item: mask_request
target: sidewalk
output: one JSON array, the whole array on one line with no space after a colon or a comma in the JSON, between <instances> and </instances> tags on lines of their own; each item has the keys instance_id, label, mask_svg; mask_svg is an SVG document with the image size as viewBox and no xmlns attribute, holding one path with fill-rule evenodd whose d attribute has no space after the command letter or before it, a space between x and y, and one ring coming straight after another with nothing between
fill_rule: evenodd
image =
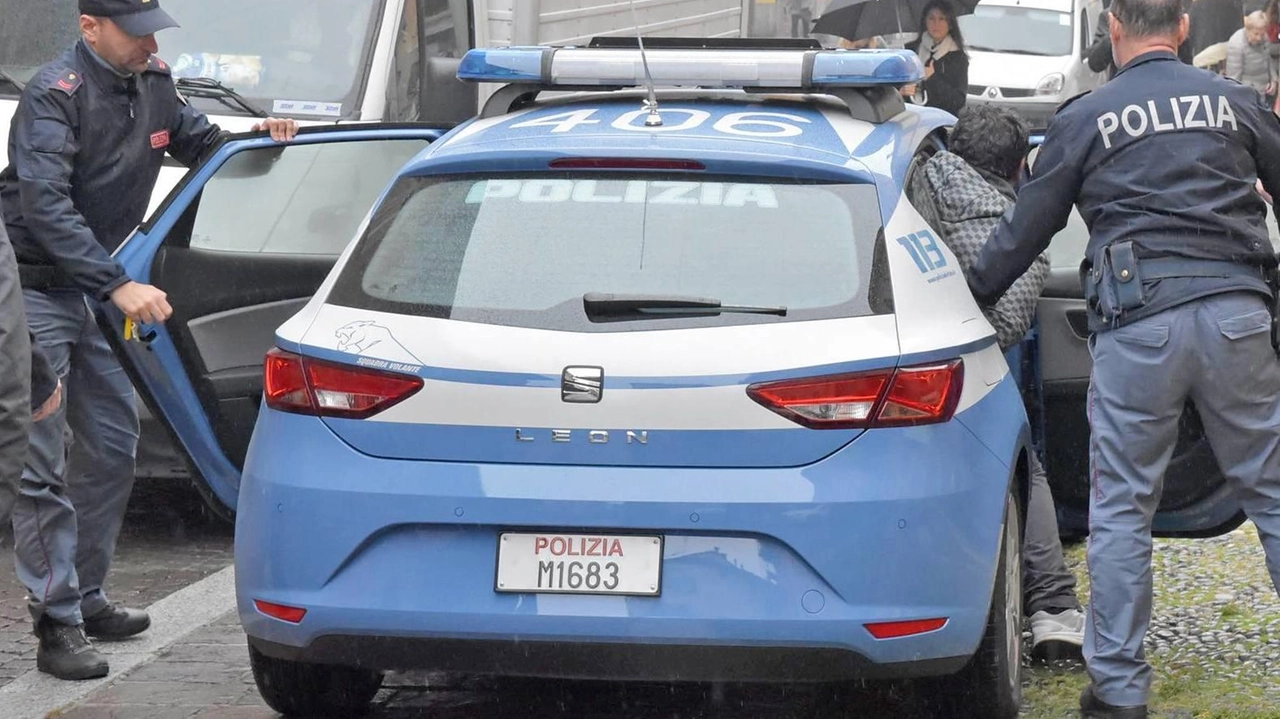
<instances>
[{"instance_id":1,"label":"sidewalk","mask_svg":"<svg viewBox=\"0 0 1280 719\"><path fill-rule=\"evenodd\" d=\"M147 673L131 673L138 668L154 671L158 659L184 664L188 671L211 678L173 685L185 693L198 690L210 681L225 682L225 674L214 679L209 665L221 663L242 667L241 672L248 671L243 637L234 616L234 570L228 567L146 606L152 618L152 629L136 637L118 642L101 642L96 645L106 654L111 666L110 676L101 679L75 682L62 681L40 673L34 667L34 647L24 651L17 664L23 672L0 688L0 705L4 719L41 719L84 701L105 695L114 703L143 696L137 693L117 696L127 686L147 677ZM174 691L166 686L147 685L130 691L146 688L147 708L123 706L118 710L99 711L82 716L143 718L153 716L163 719L174 716L189 717L196 713L194 709L188 714L173 713L169 708L180 704L164 693ZM241 689L233 699L237 700L251 692L253 686L236 683ZM232 646L207 645L215 637L226 637L218 640ZM157 707L166 707L164 712L151 711ZM26 632L30 621L20 624ZM20 647L28 646L23 639Z\"/></svg>"},{"instance_id":2,"label":"sidewalk","mask_svg":"<svg viewBox=\"0 0 1280 719\"><path fill-rule=\"evenodd\" d=\"M248 664L247 645L234 611L229 611L171 646L150 662L116 678L114 682L94 692L73 707L51 715L63 719L274 719L279 716L262 702L254 685Z\"/></svg>"}]
</instances>

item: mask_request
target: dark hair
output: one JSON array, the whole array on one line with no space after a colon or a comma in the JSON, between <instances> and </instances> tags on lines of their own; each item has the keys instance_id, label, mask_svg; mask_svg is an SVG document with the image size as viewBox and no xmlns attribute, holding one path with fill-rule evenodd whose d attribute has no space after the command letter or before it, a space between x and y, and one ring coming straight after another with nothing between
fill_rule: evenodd
<instances>
[{"instance_id":1,"label":"dark hair","mask_svg":"<svg viewBox=\"0 0 1280 719\"><path fill-rule=\"evenodd\" d=\"M930 0L923 8L920 18L920 31L915 42L920 44L927 33L927 18L932 10L937 9L943 13L948 23L949 34L960 52L967 55L965 44L957 20L955 9L949 0Z\"/></svg>"},{"instance_id":2,"label":"dark hair","mask_svg":"<svg viewBox=\"0 0 1280 719\"><path fill-rule=\"evenodd\" d=\"M1017 114L1009 109L984 103L970 103L960 111L957 122L950 134L948 149L976 168L1004 179L1015 180L1028 149L1029 131L1027 123Z\"/></svg>"},{"instance_id":3,"label":"dark hair","mask_svg":"<svg viewBox=\"0 0 1280 719\"><path fill-rule=\"evenodd\" d=\"M1121 23L1130 37L1145 38L1176 34L1179 28L1181 17L1186 13L1185 0L1113 0L1110 10L1111 15Z\"/></svg>"}]
</instances>

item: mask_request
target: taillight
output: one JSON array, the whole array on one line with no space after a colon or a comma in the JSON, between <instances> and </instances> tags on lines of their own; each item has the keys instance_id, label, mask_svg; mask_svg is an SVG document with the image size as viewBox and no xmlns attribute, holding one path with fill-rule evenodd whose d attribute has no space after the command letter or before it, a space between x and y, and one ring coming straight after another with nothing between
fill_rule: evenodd
<instances>
[{"instance_id":1,"label":"taillight","mask_svg":"<svg viewBox=\"0 0 1280 719\"><path fill-rule=\"evenodd\" d=\"M411 396L423 387L423 380L418 377L322 361L274 348L267 353L264 371L264 392L266 405L274 409L293 413L359 419L366 418L386 409Z\"/></svg>"},{"instance_id":2,"label":"taillight","mask_svg":"<svg viewBox=\"0 0 1280 719\"><path fill-rule=\"evenodd\" d=\"M304 608L295 607L273 603L258 599L254 599L254 603L256 608L265 615L287 622L296 624L301 622L308 611Z\"/></svg>"},{"instance_id":3,"label":"taillight","mask_svg":"<svg viewBox=\"0 0 1280 719\"><path fill-rule=\"evenodd\" d=\"M919 425L949 421L953 414L963 385L963 362L957 359L945 363L749 385L746 392L754 400L767 408L804 426L817 429L864 428Z\"/></svg>"},{"instance_id":4,"label":"taillight","mask_svg":"<svg viewBox=\"0 0 1280 719\"><path fill-rule=\"evenodd\" d=\"M868 623L863 626L877 639L891 639L917 635L941 629L947 622L947 618L934 618L930 619L873 623Z\"/></svg>"}]
</instances>

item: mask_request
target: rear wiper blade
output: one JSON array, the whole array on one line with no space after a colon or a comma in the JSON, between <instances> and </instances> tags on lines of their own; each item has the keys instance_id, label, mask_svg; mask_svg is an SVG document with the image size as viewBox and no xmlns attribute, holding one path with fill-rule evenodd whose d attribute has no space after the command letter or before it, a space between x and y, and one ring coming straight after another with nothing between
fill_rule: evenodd
<instances>
[{"instance_id":1,"label":"rear wiper blade","mask_svg":"<svg viewBox=\"0 0 1280 719\"><path fill-rule=\"evenodd\" d=\"M760 314L786 316L788 308L782 307L724 305L717 299L677 295L643 294L630 295L590 292L583 295L583 305L589 319L647 318L670 317L711 316L726 313Z\"/></svg>"},{"instance_id":2,"label":"rear wiper blade","mask_svg":"<svg viewBox=\"0 0 1280 719\"><path fill-rule=\"evenodd\" d=\"M1 68L0 69L0 80L4 80L11 84L21 93L25 88L25 84L8 72Z\"/></svg>"},{"instance_id":3,"label":"rear wiper blade","mask_svg":"<svg viewBox=\"0 0 1280 719\"><path fill-rule=\"evenodd\" d=\"M219 81L211 78L177 78L175 82L178 90L189 96L216 100L231 108L256 117L268 117L266 113L232 89Z\"/></svg>"}]
</instances>

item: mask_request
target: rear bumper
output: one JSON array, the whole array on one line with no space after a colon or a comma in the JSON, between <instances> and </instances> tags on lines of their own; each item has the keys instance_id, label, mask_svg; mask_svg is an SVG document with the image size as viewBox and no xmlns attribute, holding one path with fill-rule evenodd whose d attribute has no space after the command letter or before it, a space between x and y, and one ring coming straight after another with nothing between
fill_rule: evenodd
<instances>
[{"instance_id":1,"label":"rear bumper","mask_svg":"<svg viewBox=\"0 0 1280 719\"><path fill-rule=\"evenodd\" d=\"M781 681L845 681L859 679L895 679L953 674L963 668L969 656L879 664L853 652L836 648L731 646L699 644L663 644L589 643L576 641L464 640L454 639L326 635L301 648L250 637L249 642L264 654L281 659L382 669L420 669L468 674L605 680L774 682Z\"/></svg>"},{"instance_id":2,"label":"rear bumper","mask_svg":"<svg viewBox=\"0 0 1280 719\"><path fill-rule=\"evenodd\" d=\"M237 596L241 621L253 644L269 655L296 660L380 667L580 678L790 680L869 678L947 673L959 669L979 644L989 610L1009 466L987 447L1016 445L1026 422L1015 386L1008 380L967 415L944 425L867 432L849 447L806 467L744 470L467 464L386 460L361 455L344 444L318 419L262 410L239 496L236 538ZM663 534L661 596L509 594L493 591L499 533L520 529ZM865 624L946 617L944 627L924 634L884 640L872 636ZM301 623L289 624L258 612L254 599L307 609Z\"/></svg>"}]
</instances>

